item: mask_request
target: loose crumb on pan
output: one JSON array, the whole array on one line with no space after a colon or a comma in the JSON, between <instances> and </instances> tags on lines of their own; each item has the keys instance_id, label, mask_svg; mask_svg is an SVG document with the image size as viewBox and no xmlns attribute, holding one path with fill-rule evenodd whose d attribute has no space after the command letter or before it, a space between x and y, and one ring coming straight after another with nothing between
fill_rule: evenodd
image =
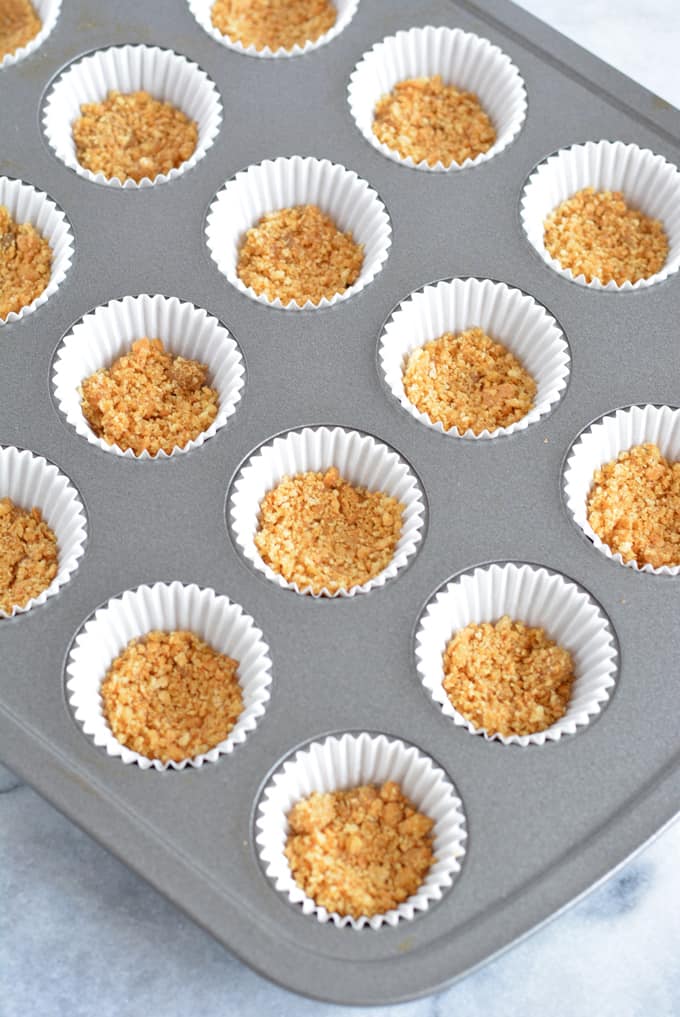
<instances>
[{"instance_id":1,"label":"loose crumb on pan","mask_svg":"<svg viewBox=\"0 0 680 1017\"><path fill-rule=\"evenodd\" d=\"M148 758L178 762L205 753L227 738L243 709L243 698L237 675L238 661L218 652L191 632L154 630L143 638L131 640L123 651L111 664L100 690L105 717L116 739L130 749Z\"/></svg>"},{"instance_id":2,"label":"loose crumb on pan","mask_svg":"<svg viewBox=\"0 0 680 1017\"><path fill-rule=\"evenodd\" d=\"M35 38L42 28L42 23L33 6L28 0L0 0L0 61L9 54L15 53L18 49L27 45L31 40Z\"/></svg>"},{"instance_id":3,"label":"loose crumb on pan","mask_svg":"<svg viewBox=\"0 0 680 1017\"><path fill-rule=\"evenodd\" d=\"M579 191L556 207L546 219L544 225L544 244L548 253L576 276L583 274L587 282L597 279L604 285L613 280L619 285L648 278L663 269L669 250L668 238L661 222L628 205L621 192L597 191L589 187Z\"/></svg>"},{"instance_id":4,"label":"loose crumb on pan","mask_svg":"<svg viewBox=\"0 0 680 1017\"><path fill-rule=\"evenodd\" d=\"M379 140L404 158L410 157L416 164L425 161L429 166L440 162L445 166L471 159L487 151L496 142L496 133L491 120L474 93L461 91L453 85L444 84L440 75L402 80L377 102L374 113L373 132Z\"/></svg>"},{"instance_id":5,"label":"loose crumb on pan","mask_svg":"<svg viewBox=\"0 0 680 1017\"><path fill-rule=\"evenodd\" d=\"M621 452L617 458L604 465L595 472L587 503L587 518L591 527L614 554L620 554L625 562L635 561L641 566L650 563L654 568L680 565L680 461L672 462L665 458L656 444L646 443Z\"/></svg>"},{"instance_id":6,"label":"loose crumb on pan","mask_svg":"<svg viewBox=\"0 0 680 1017\"><path fill-rule=\"evenodd\" d=\"M41 511L37 507L27 510L20 508L8 498L1 498L0 503L0 609L9 614L13 608L24 607L30 599L37 597L50 586L58 572L58 548L55 534L44 520Z\"/></svg>"},{"instance_id":7,"label":"loose crumb on pan","mask_svg":"<svg viewBox=\"0 0 680 1017\"><path fill-rule=\"evenodd\" d=\"M98 371L83 381L81 388L83 414L95 434L109 444L139 455L145 450L152 456L162 450L169 454L177 447L181 448L211 426L217 415L219 404L218 392L207 385L208 367L204 364L166 352L161 339L142 338L133 343L130 352L116 359L110 367Z\"/></svg>"},{"instance_id":8,"label":"loose crumb on pan","mask_svg":"<svg viewBox=\"0 0 680 1017\"><path fill-rule=\"evenodd\" d=\"M335 466L324 472L308 472L285 478L266 494L260 505L259 529L253 539L264 562L290 582L319 594L326 589L330 594L366 583L389 566L401 533L403 506L397 499L381 491L371 492L365 487L353 485L342 478Z\"/></svg>"},{"instance_id":9,"label":"loose crumb on pan","mask_svg":"<svg viewBox=\"0 0 680 1017\"><path fill-rule=\"evenodd\" d=\"M528 626L505 615L495 623L470 624L456 634L447 646L443 657L444 675L443 686L453 707L477 728L484 728L489 735L526 735L547 729L566 713L574 678L574 668L571 654L548 637L542 628Z\"/></svg>"},{"instance_id":10,"label":"loose crumb on pan","mask_svg":"<svg viewBox=\"0 0 680 1017\"><path fill-rule=\"evenodd\" d=\"M254 46L257 51L269 47L273 52L280 48L290 51L296 44L302 47L308 42L314 42L332 28L337 18L337 10L329 0L216 0L211 9L211 20L214 27L233 42L239 42L245 47Z\"/></svg>"},{"instance_id":11,"label":"loose crumb on pan","mask_svg":"<svg viewBox=\"0 0 680 1017\"><path fill-rule=\"evenodd\" d=\"M121 93L112 89L103 102L81 104L81 116L74 121L72 128L78 162L93 173L102 173L106 178L132 179L138 182L145 178L153 179L160 174L168 174L172 168L178 168L193 155L197 145L198 131L196 123L172 104L154 98L145 91Z\"/></svg>"},{"instance_id":12,"label":"loose crumb on pan","mask_svg":"<svg viewBox=\"0 0 680 1017\"><path fill-rule=\"evenodd\" d=\"M432 819L418 811L397 783L389 781L381 786L364 785L345 790L313 794L297 803L288 815L289 831L285 852L295 881L316 904L332 912L356 918L386 913L417 892L435 859L433 854Z\"/></svg>"},{"instance_id":13,"label":"loose crumb on pan","mask_svg":"<svg viewBox=\"0 0 680 1017\"><path fill-rule=\"evenodd\" d=\"M351 232L342 232L331 218L314 205L300 205L271 212L263 216L256 225L246 232L240 250L237 271L239 278L256 292L270 300L280 299L284 305L294 301L301 305L308 301L316 305L325 297L329 300L355 283L360 274L364 258L363 244L356 243Z\"/></svg>"},{"instance_id":14,"label":"loose crumb on pan","mask_svg":"<svg viewBox=\"0 0 680 1017\"><path fill-rule=\"evenodd\" d=\"M446 430L456 428L463 433L470 428L475 434L508 426L524 417L532 407L537 384L519 361L506 347L490 338L477 326L458 334L448 332L412 351L406 363L403 379L405 392L409 400L434 423L440 422Z\"/></svg>"},{"instance_id":15,"label":"loose crumb on pan","mask_svg":"<svg viewBox=\"0 0 680 1017\"><path fill-rule=\"evenodd\" d=\"M53 255L48 241L29 223L17 224L5 206L0 205L0 318L6 318L10 312L17 313L30 304L44 291L50 281Z\"/></svg>"}]
</instances>

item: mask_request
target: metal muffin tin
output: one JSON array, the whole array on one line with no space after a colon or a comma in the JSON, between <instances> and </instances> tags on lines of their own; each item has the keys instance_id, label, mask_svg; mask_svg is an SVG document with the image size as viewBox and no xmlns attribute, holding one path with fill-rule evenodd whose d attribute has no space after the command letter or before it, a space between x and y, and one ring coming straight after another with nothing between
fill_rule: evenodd
<instances>
[{"instance_id":1,"label":"metal muffin tin","mask_svg":"<svg viewBox=\"0 0 680 1017\"><path fill-rule=\"evenodd\" d=\"M58 292L33 314L0 330L0 444L26 447L58 464L79 490L87 513L89 541L72 580L44 605L0 624L0 756L18 773L258 971L292 990L341 1003L390 1003L434 991L519 938L601 879L671 819L680 806L680 758L677 739L680 581L625 569L596 551L568 515L562 496L562 460L587 422L623 404L678 402L677 327L679 276L635 294L593 292L558 277L531 249L520 228L518 206L525 179L546 154L575 142L605 138L633 141L680 163L680 114L504 0L485 5L445 0L363 0L352 23L332 43L296 60L260 60L227 50L203 33L183 0L161 6L122 0L114 6L71 0L46 42L29 58L1 72L2 172L44 189L66 212L75 232L75 260ZM469 837L461 874L441 901L410 922L361 932L317 923L277 893L262 871L253 843L254 812L264 781L296 747L331 730L381 731L419 746L449 773L464 803ZM159 773L125 765L96 748L74 721L64 690L64 662L75 634L97 605L138 584L177 579L212 588L242 605L264 632L273 661L272 697L256 729L234 753L200 769ZM583 584L608 613L621 649L616 689L599 718L556 743L523 749L486 741L452 725L421 686L415 669L414 632L423 605L449 576L491 559L538 562ZM244 458L278 431L324 421L372 433L402 453L421 479L428 506L427 533L411 565L381 589L348 599L317 600L280 589L250 568L231 541L225 514L231 481ZM104 453L76 435L53 404L50 375L55 348L74 322L92 308L115 297L143 292L171 294L204 307L227 324L242 349L248 370L243 399L229 423L197 451L167 460L139 462ZM551 414L512 437L476 442L452 439L416 423L387 391L376 365L376 346L383 323L399 300L429 281L452 276L492 277L528 291L556 317L568 338L573 362L568 390ZM226 283L210 257L203 234L207 207L224 181L249 163L292 153L325 157L355 170L378 190L392 218L393 242L387 262L370 287L326 311L288 313L257 304ZM347 110L347 81L362 54L388 33L426 23L459 26L488 38L512 57L525 80L529 104L526 124L509 148L482 166L449 174L417 173L385 159L362 139ZM40 113L48 83L73 58L95 48L129 42L156 44L183 53L207 71L223 96L224 120L214 145L197 166L170 183L135 192L112 189L83 180L57 160L41 134Z\"/></svg>"}]
</instances>

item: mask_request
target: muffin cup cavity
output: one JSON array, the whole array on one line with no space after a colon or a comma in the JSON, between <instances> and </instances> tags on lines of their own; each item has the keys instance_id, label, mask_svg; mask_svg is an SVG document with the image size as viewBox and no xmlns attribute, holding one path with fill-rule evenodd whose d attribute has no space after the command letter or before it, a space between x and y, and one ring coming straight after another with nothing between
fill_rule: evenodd
<instances>
[{"instance_id":1,"label":"muffin cup cavity","mask_svg":"<svg viewBox=\"0 0 680 1017\"><path fill-rule=\"evenodd\" d=\"M485 739L523 747L555 741L585 725L602 710L614 687L617 668L617 650L611 624L599 606L584 589L565 577L538 566L510 562L478 566L454 578L434 595L423 611L417 629L415 651L417 671L423 684L444 714L473 734L483 735ZM443 687L443 654L452 637L470 623L494 622L505 615L529 625L544 628L548 636L571 653L574 662L575 678L567 710L561 718L545 730L527 735L489 735L484 728L477 728L453 707Z\"/></svg>"},{"instance_id":2,"label":"muffin cup cavity","mask_svg":"<svg viewBox=\"0 0 680 1017\"><path fill-rule=\"evenodd\" d=\"M526 117L527 99L523 81L517 68L506 54L486 39L456 28L426 26L398 32L378 43L364 55L351 76L348 93L350 111L360 132L369 143L389 159L414 169L438 172L448 172L479 165L503 151L520 131ZM463 162L445 165L440 161L432 165L424 160L417 163L410 157L404 157L378 140L372 129L375 107L378 100L402 80L440 75L445 83L476 94L492 121L496 132L496 141L487 151Z\"/></svg>"},{"instance_id":3,"label":"muffin cup cavity","mask_svg":"<svg viewBox=\"0 0 680 1017\"><path fill-rule=\"evenodd\" d=\"M4 318L0 316L0 326L20 320L40 307L56 292L63 281L72 262L74 250L74 236L65 214L47 194L22 181L0 176L0 205L6 206L13 220L19 224L30 223L49 243L52 250L52 262L50 279L45 289L29 304L23 307L17 312L12 311Z\"/></svg>"},{"instance_id":4,"label":"muffin cup cavity","mask_svg":"<svg viewBox=\"0 0 680 1017\"><path fill-rule=\"evenodd\" d=\"M270 697L271 665L269 650L261 631L239 605L211 590L176 582L141 586L111 599L86 621L74 640L66 664L66 687L68 699L76 720L86 735L110 756L120 758L125 764L136 763L142 769L181 770L188 766L199 768L209 762L216 762L221 755L230 754L256 727ZM242 690L244 706L242 713L226 739L203 754L177 762L165 762L143 756L120 743L113 734L104 715L100 689L110 665L133 638L139 638L155 630L190 630L219 652L238 660L238 679Z\"/></svg>"},{"instance_id":5,"label":"muffin cup cavity","mask_svg":"<svg viewBox=\"0 0 680 1017\"><path fill-rule=\"evenodd\" d=\"M625 562L619 553L614 554L610 548L592 529L587 519L587 501L595 472L604 465L617 458L620 453L638 445L649 443L657 444L663 456L672 461L680 461L680 409L667 406L637 405L619 409L602 417L586 428L577 438L571 448L566 461L564 473L564 496L566 504L575 522L600 552L617 563L640 572L657 575L674 576L680 575L680 565L655 567L650 564L639 565L635 560Z\"/></svg>"},{"instance_id":6,"label":"muffin cup cavity","mask_svg":"<svg viewBox=\"0 0 680 1017\"><path fill-rule=\"evenodd\" d=\"M287 432L258 448L242 466L233 484L228 509L232 534L238 547L251 565L279 587L315 597L349 597L381 587L404 568L416 552L423 536L425 507L422 491L413 471L400 455L374 437L340 427L308 427ZM382 491L398 500L405 506L400 537L389 565L373 578L363 584L332 593L325 589L317 593L290 582L264 562L254 542L259 522L260 504L266 493L277 485L284 477L310 471L321 472L333 466L337 468L343 479L372 491Z\"/></svg>"},{"instance_id":7,"label":"muffin cup cavity","mask_svg":"<svg viewBox=\"0 0 680 1017\"><path fill-rule=\"evenodd\" d=\"M6 54L0 61L0 70L6 69L25 59L37 50L52 32L57 22L61 8L61 0L32 0L33 6L42 23L42 27L35 37L12 53Z\"/></svg>"},{"instance_id":8,"label":"muffin cup cavity","mask_svg":"<svg viewBox=\"0 0 680 1017\"><path fill-rule=\"evenodd\" d=\"M242 396L245 378L243 359L238 346L225 326L203 309L173 297L143 295L127 296L100 306L76 323L62 341L55 356L52 379L55 401L69 424L92 444L106 452L132 459L164 459L194 450L218 432L235 412ZM83 381L97 371L109 367L119 357L129 352L133 341L144 338L161 338L167 352L204 363L208 366L208 384L219 392L218 416L209 427L182 447L175 447L170 454L162 450L152 456L146 449L140 455L108 443L93 432L82 412L80 388Z\"/></svg>"},{"instance_id":9,"label":"muffin cup cavity","mask_svg":"<svg viewBox=\"0 0 680 1017\"><path fill-rule=\"evenodd\" d=\"M21 607L15 606L9 614L0 609L0 619L22 614L42 604L57 593L69 580L77 568L84 552L86 537L86 519L82 502L73 484L55 465L29 451L9 446L0 448L0 499L8 497L14 504L23 509L39 508L45 521L56 536L58 552L58 573L48 587Z\"/></svg>"},{"instance_id":10,"label":"muffin cup cavity","mask_svg":"<svg viewBox=\"0 0 680 1017\"><path fill-rule=\"evenodd\" d=\"M538 165L526 183L520 204L520 216L528 241L545 263L566 279L595 290L613 292L639 290L661 282L680 268L680 171L662 157L632 144L602 140L573 146L560 150ZM661 221L668 237L669 249L665 265L658 273L634 282L626 281L620 285L612 279L605 284L595 277L588 283L583 274L576 275L549 254L544 245L544 224L548 215L563 202L585 187L608 191L621 191L626 201L647 215Z\"/></svg>"},{"instance_id":11,"label":"muffin cup cavity","mask_svg":"<svg viewBox=\"0 0 680 1017\"><path fill-rule=\"evenodd\" d=\"M81 176L95 183L126 189L144 188L177 178L198 163L215 141L222 118L222 104L215 85L198 65L173 51L145 45L126 45L99 50L72 63L59 75L50 88L43 111L43 127L48 143L59 159ZM104 101L111 90L127 93L142 90L147 91L153 98L171 103L198 125L198 140L194 152L182 165L152 179L145 177L139 181L129 178L106 177L102 172L93 173L78 162L72 131L73 122L79 117L82 104Z\"/></svg>"},{"instance_id":12,"label":"muffin cup cavity","mask_svg":"<svg viewBox=\"0 0 680 1017\"><path fill-rule=\"evenodd\" d=\"M259 49L252 44L247 46L222 34L212 23L211 12L215 0L188 0L189 9L201 28L217 42L227 48L249 56L274 59L295 57L309 53L330 42L344 30L353 18L359 6L359 0L332 0L337 10L337 18L333 26L316 40L307 42L303 45L296 44L288 49L280 47L273 51L269 46Z\"/></svg>"},{"instance_id":13,"label":"muffin cup cavity","mask_svg":"<svg viewBox=\"0 0 680 1017\"><path fill-rule=\"evenodd\" d=\"M412 417L431 429L450 436L476 440L509 435L525 429L549 413L563 395L568 380L570 364L569 349L561 329L553 317L529 295L503 284L487 279L468 278L437 282L414 292L397 306L384 328L379 341L378 356L385 382L395 398ZM482 430L477 434L471 429L462 432L456 427L446 429L441 422L434 422L411 402L404 389L403 372L410 354L416 349L448 332L457 334L477 325L493 339L509 349L535 380L537 388L533 406L527 414L508 426Z\"/></svg>"},{"instance_id":14,"label":"muffin cup cavity","mask_svg":"<svg viewBox=\"0 0 680 1017\"><path fill-rule=\"evenodd\" d=\"M415 747L382 734L363 733L329 736L298 751L273 774L262 792L255 819L257 849L266 874L278 891L307 915L314 915L321 924L330 921L339 927L379 929L383 925L394 926L423 912L451 886L460 868L465 849L466 830L462 804L450 780L441 768ZM295 881L284 853L288 832L287 815L296 802L314 792L327 792L367 784L381 784L394 780L418 809L434 820L433 835L434 862L419 890L396 908L382 914L357 918L328 911L314 902Z\"/></svg>"},{"instance_id":15,"label":"muffin cup cavity","mask_svg":"<svg viewBox=\"0 0 680 1017\"><path fill-rule=\"evenodd\" d=\"M391 243L391 224L384 205L373 188L354 172L340 165L310 157L293 156L267 160L238 173L217 193L210 207L206 224L206 239L212 258L231 284L252 299L267 306L289 310L297 310L329 307L358 293L372 281L386 261ZM267 213L284 208L306 204L317 205L344 232L351 231L356 242L364 245L364 259L359 277L353 285L329 299L324 296L317 305L308 300L302 305L293 300L284 305L279 298L270 300L244 284L237 272L240 247L244 234Z\"/></svg>"}]
</instances>

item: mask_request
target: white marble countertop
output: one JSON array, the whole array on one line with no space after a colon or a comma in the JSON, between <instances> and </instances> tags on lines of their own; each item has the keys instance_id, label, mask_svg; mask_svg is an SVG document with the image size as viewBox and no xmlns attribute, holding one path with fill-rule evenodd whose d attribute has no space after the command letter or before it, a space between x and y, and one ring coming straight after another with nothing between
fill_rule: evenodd
<instances>
[{"instance_id":1,"label":"white marble countertop","mask_svg":"<svg viewBox=\"0 0 680 1017\"><path fill-rule=\"evenodd\" d=\"M127 1012L152 1017L244 1017L360 1014L360 1010L327 1006L296 997L266 982L235 959L147 885L0 766L0 1017L113 1017ZM548 926L444 993L402 1006L365 1011L378 1015L398 1011L400 1017L479 1017L549 1014L553 1017L676 1017L680 1012L680 823L675 823L622 870ZM680 5L677 0L522 0L521 5L675 105L680 107Z\"/></svg>"}]
</instances>

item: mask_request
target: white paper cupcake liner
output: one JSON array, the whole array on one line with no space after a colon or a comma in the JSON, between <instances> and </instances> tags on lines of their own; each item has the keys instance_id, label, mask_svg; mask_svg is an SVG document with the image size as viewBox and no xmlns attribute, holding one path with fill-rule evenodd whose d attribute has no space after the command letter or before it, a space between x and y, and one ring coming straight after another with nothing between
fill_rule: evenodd
<instances>
[{"instance_id":1,"label":"white paper cupcake liner","mask_svg":"<svg viewBox=\"0 0 680 1017\"><path fill-rule=\"evenodd\" d=\"M57 22L61 7L61 0L31 0L32 4L42 23L41 29L37 35L24 46L0 59L0 70L10 67L29 56L38 49L51 33Z\"/></svg>"},{"instance_id":2,"label":"white paper cupcake liner","mask_svg":"<svg viewBox=\"0 0 680 1017\"><path fill-rule=\"evenodd\" d=\"M620 409L601 418L589 426L577 437L567 457L564 475L564 495L567 506L577 524L600 552L620 564L638 571L657 575L676 576L680 574L680 565L655 567L650 564L639 565L635 560L625 562L619 553L615 554L592 529L587 518L587 501L595 472L604 465L616 459L620 453L640 444L655 443L665 457L671 461L680 461L680 409L667 406L639 405Z\"/></svg>"},{"instance_id":3,"label":"white paper cupcake liner","mask_svg":"<svg viewBox=\"0 0 680 1017\"><path fill-rule=\"evenodd\" d=\"M217 193L210 207L206 225L206 239L211 254L219 269L238 290L260 303L273 307L294 310L329 307L356 294L369 284L381 269L388 255L391 239L391 226L385 207L373 188L355 173L340 165L310 157L293 156L267 160L238 173ZM294 301L284 304L278 298L272 301L245 285L237 273L238 257L244 234L268 212L303 204L314 204L331 217L342 232L351 231L356 242L364 245L364 259L360 275L354 284L330 299L324 298L317 304L308 301L301 305Z\"/></svg>"},{"instance_id":4,"label":"white paper cupcake liner","mask_svg":"<svg viewBox=\"0 0 680 1017\"><path fill-rule=\"evenodd\" d=\"M517 68L506 54L487 40L457 28L427 26L398 32L377 44L363 56L351 76L348 93L350 110L360 132L369 143L389 159L418 170L446 172L479 165L503 151L520 131L526 116L527 103L524 83ZM381 97L391 92L397 83L415 77L431 77L439 74L445 83L476 94L496 129L496 140L489 150L473 158L446 166L440 161L433 165L424 160L417 163L410 157L404 158L377 138L372 129L376 104Z\"/></svg>"},{"instance_id":5,"label":"white paper cupcake liner","mask_svg":"<svg viewBox=\"0 0 680 1017\"><path fill-rule=\"evenodd\" d=\"M19 312L11 312L4 318L0 316L0 326L17 321L44 304L57 290L65 277L73 259L74 240L70 225L64 213L47 194L22 181L0 176L0 205L5 205L14 221L19 224L30 223L49 243L52 250L52 261L50 281L45 289L28 305L21 308Z\"/></svg>"},{"instance_id":6,"label":"white paper cupcake liner","mask_svg":"<svg viewBox=\"0 0 680 1017\"><path fill-rule=\"evenodd\" d=\"M516 563L494 563L473 568L450 581L430 601L421 616L416 635L416 665L421 681L444 714L452 718L455 724L486 738L524 747L558 740L564 735L573 733L601 711L613 688L617 669L617 651L611 623L588 593L573 581L538 566ZM471 623L495 622L505 615L531 626L543 628L548 636L572 654L575 676L570 702L564 716L543 731L528 735L489 735L485 729L477 728L453 707L443 687L443 654L452 637Z\"/></svg>"},{"instance_id":7,"label":"white paper cupcake liner","mask_svg":"<svg viewBox=\"0 0 680 1017\"><path fill-rule=\"evenodd\" d=\"M379 342L379 360L386 383L397 400L420 423L447 435L469 439L484 439L507 435L523 430L550 412L566 389L570 363L568 345L558 324L539 303L521 291L487 279L469 278L438 282L416 291L399 304L386 324ZM403 372L410 354L417 348L447 332L460 333L476 325L512 352L535 380L537 389L532 409L519 420L508 426L474 433L470 428L463 433L456 427L445 429L441 422L434 422L410 401L404 389Z\"/></svg>"},{"instance_id":8,"label":"white paper cupcake liner","mask_svg":"<svg viewBox=\"0 0 680 1017\"><path fill-rule=\"evenodd\" d=\"M99 50L71 64L56 80L51 87L43 110L43 126L46 138L58 158L80 175L96 183L126 189L146 187L172 180L193 167L213 144L222 120L222 104L215 85L199 66L173 51L145 45L126 45ZM172 103L198 125L198 138L195 152L180 167L171 169L169 173L141 180L108 178L101 172L93 173L78 162L72 131L73 122L81 115L81 104L103 101L111 90L127 93L144 89L156 99Z\"/></svg>"},{"instance_id":9,"label":"white paper cupcake liner","mask_svg":"<svg viewBox=\"0 0 680 1017\"><path fill-rule=\"evenodd\" d=\"M47 589L21 607L14 607L11 612L0 611L0 618L14 617L42 604L50 597L54 596L69 580L76 569L83 555L86 538L86 522L84 510L80 497L71 482L55 465L29 451L9 446L0 448L0 499L8 497L14 504L23 509L39 508L45 521L55 534L58 550L58 573Z\"/></svg>"},{"instance_id":10,"label":"white paper cupcake liner","mask_svg":"<svg viewBox=\"0 0 680 1017\"><path fill-rule=\"evenodd\" d=\"M680 171L662 157L632 144L602 140L573 146L553 154L537 167L527 181L521 201L520 217L529 242L545 262L564 278L592 289L614 292L642 289L659 282L678 270L680 263ZM548 253L544 245L544 224L547 217L558 205L586 187L592 187L596 190L621 191L629 204L661 222L668 236L669 252L663 269L650 277L633 282L627 281L620 285L611 279L605 286L597 277L588 283L583 274L576 275Z\"/></svg>"},{"instance_id":11,"label":"white paper cupcake liner","mask_svg":"<svg viewBox=\"0 0 680 1017\"><path fill-rule=\"evenodd\" d=\"M254 621L239 605L209 589L174 582L140 586L112 599L97 611L84 625L74 641L66 665L68 699L77 721L88 736L110 756L120 758L125 764L136 763L142 769L183 769L188 766L201 767L204 763L217 761L219 755L230 754L255 729L270 697L271 663L268 647ZM177 762L148 758L126 747L115 738L103 714L100 689L110 666L132 639L142 637L154 630L169 631L191 631L215 649L238 661L238 678L243 694L243 711L226 739L205 753Z\"/></svg>"},{"instance_id":12,"label":"white paper cupcake liner","mask_svg":"<svg viewBox=\"0 0 680 1017\"><path fill-rule=\"evenodd\" d=\"M280 47L273 52L268 46L258 50L252 44L246 47L242 43L222 34L211 22L211 11L215 0L188 0L189 9L198 23L215 41L228 48L245 55L266 58L288 58L306 54L330 42L344 30L353 18L359 5L359 0L332 0L337 10L337 18L332 28L314 41L308 41L302 46L295 44L290 50Z\"/></svg>"},{"instance_id":13,"label":"white paper cupcake liner","mask_svg":"<svg viewBox=\"0 0 680 1017\"><path fill-rule=\"evenodd\" d=\"M104 451L128 458L141 459L169 458L164 449L152 456L146 450L137 456L130 448L124 451L117 445L111 445L92 431L82 412L80 388L84 380L100 369L109 367L117 358L129 352L133 342L141 338L161 338L168 353L204 363L208 366L208 384L219 392L218 414L211 426L181 448L176 446L170 455L186 453L199 447L221 429L236 409L242 395L245 371L240 350L226 328L204 310L173 297L142 295L112 301L97 308L79 321L66 336L57 351L53 371L54 396L59 408L76 432Z\"/></svg>"},{"instance_id":14,"label":"white paper cupcake liner","mask_svg":"<svg viewBox=\"0 0 680 1017\"><path fill-rule=\"evenodd\" d=\"M315 597L350 597L382 586L408 564L423 537L425 504L421 489L414 473L400 455L372 436L339 427L307 428L287 432L258 448L242 466L234 482L229 502L229 511L232 533L238 546L251 565L280 587ZM386 568L366 583L332 593L326 589L314 594L311 588L288 582L263 561L253 540L259 527L260 504L266 493L276 486L284 477L310 471L320 472L336 466L344 480L372 491L381 491L397 499L404 505L402 529L392 560Z\"/></svg>"},{"instance_id":15,"label":"white paper cupcake liner","mask_svg":"<svg viewBox=\"0 0 680 1017\"><path fill-rule=\"evenodd\" d=\"M266 873L278 891L286 895L291 903L300 905L304 914L314 914L320 923L330 921L340 927L377 929L384 925L395 926L401 920L410 920L441 898L458 873L465 850L466 831L462 804L451 782L442 769L415 747L383 735L345 733L315 742L298 752L273 774L262 794L256 814L256 843ZM347 789L366 784L380 784L394 780L419 810L434 820L433 835L434 862L419 890L396 908L382 914L355 918L328 911L314 902L295 881L284 853L289 829L287 816L297 801L313 793Z\"/></svg>"}]
</instances>

